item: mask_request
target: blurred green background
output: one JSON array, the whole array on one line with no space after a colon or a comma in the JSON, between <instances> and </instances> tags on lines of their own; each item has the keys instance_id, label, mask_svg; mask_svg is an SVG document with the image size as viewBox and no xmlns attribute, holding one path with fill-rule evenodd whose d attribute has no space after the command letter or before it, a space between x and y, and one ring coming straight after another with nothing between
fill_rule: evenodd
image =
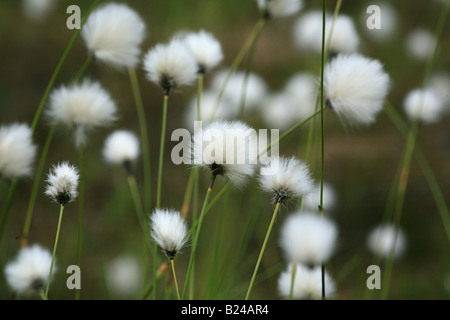
<instances>
[{"instance_id":1,"label":"blurred green background","mask_svg":"<svg viewBox=\"0 0 450 320\"><path fill-rule=\"evenodd\" d=\"M363 299L366 289L366 268L374 262L365 244L368 232L381 221L396 170L402 158L405 141L384 112L379 115L375 124L365 128L345 128L332 112L327 112L325 122L325 180L335 188L337 203L332 211L326 213L339 227L337 250L326 268L337 281L337 299ZM143 261L142 236L129 192L125 173L122 169L106 165L101 153L105 137L115 129L128 129L140 134L128 75L94 62L85 75L99 80L118 103L119 119L113 126L91 131L85 155L85 204L81 299L106 299L119 297L108 289L105 278L105 268L110 260L124 253L131 254ZM20 0L2 0L0 4L0 126L16 122L30 123L56 65L74 32L66 28L66 7L77 3L84 14L92 1L73 1L59 0L50 15L42 21L32 21L24 15ZM254 178L243 190L232 189L225 199L220 201L206 218L198 249L199 259L196 265L196 289L200 298L225 299L243 299L271 216L270 196L262 192ZM405 256L394 264L389 299L450 299L450 246L435 203L427 183L418 165L414 161L407 190L401 224L407 236L407 250ZM204 29L213 33L223 46L224 58L221 67L229 67L259 17L255 0L137 0L122 1L138 11L147 24L148 35L142 47L144 53L157 43L165 42L177 31ZM403 117L402 101L410 90L420 86L426 63L409 55L405 46L405 38L415 27L422 27L433 32L442 7L441 1L389 1L397 13L397 28L393 37L385 41L374 41L366 27L366 7L380 1L354 1L344 0L340 12L353 18L361 41L360 52L383 63L392 80L388 99ZM321 57L299 52L292 43L292 26L297 17L308 10L321 8L322 1L308 0L299 15L270 21L263 29L254 58L253 71L263 77L270 91L279 91L290 76L300 71L309 71L319 76ZM170 133L183 125L183 114L196 90L194 86L182 88L170 97L162 198L163 206L181 208L190 169L185 165L176 166L170 162L170 149L176 144L170 141ZM438 123L421 127L418 143L426 155L448 204L450 197L450 169L449 116L448 112ZM3 267L17 254L33 177L20 180L0 251L0 299L9 299L10 291L5 283ZM73 299L75 293L66 288L66 266L76 263L78 205L68 204L63 219L57 258L58 269L50 291L52 299ZM252 295L253 299L280 299L277 289L278 275L285 265L277 243L279 226L294 206L289 206L281 211L269 242ZM162 91L146 79L142 69L137 69L148 120L152 162L152 190L156 190L156 174L162 110ZM58 218L58 208L42 193L45 185L43 180L34 212L29 241L52 249ZM65 160L77 163L77 154L72 137L68 132L59 129L52 143L44 176L52 163ZM80 37L70 53L54 85L68 84L88 55ZM447 20L433 71L450 72L450 24ZM307 131L306 126L280 144L280 154L302 156ZM47 121L42 117L33 139L41 151L49 128ZM177 260L178 281L182 287L190 250L186 247ZM319 179L320 149L317 145L314 150L314 161L311 165L315 178ZM3 208L10 182L3 178L0 182L0 208ZM256 113L243 120L255 128L265 128L260 116ZM203 171L199 197L200 204L210 176ZM163 287L173 287L166 275L160 283L159 298L165 298ZM215 281L214 289L205 290L211 276ZM333 12L336 2L329 0L326 9ZM215 194L225 182L220 178L215 187ZM217 253L218 269L211 268ZM139 162L138 174L143 172ZM239 247L242 240L246 247Z\"/></svg>"}]
</instances>

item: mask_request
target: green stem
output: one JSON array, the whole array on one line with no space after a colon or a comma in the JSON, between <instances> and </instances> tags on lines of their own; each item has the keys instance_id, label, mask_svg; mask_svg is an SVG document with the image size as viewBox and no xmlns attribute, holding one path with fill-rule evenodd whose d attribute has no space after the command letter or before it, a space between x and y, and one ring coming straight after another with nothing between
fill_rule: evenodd
<instances>
[{"instance_id":1,"label":"green stem","mask_svg":"<svg viewBox=\"0 0 450 320\"><path fill-rule=\"evenodd\" d=\"M28 242L28 237L31 225L32 217L41 178L44 167L50 146L53 139L54 133L56 128L56 124L53 124L50 128L41 155L33 183L32 190L29 201L23 230L21 240L21 246L22 248L26 246Z\"/></svg>"},{"instance_id":2,"label":"green stem","mask_svg":"<svg viewBox=\"0 0 450 320\"><path fill-rule=\"evenodd\" d=\"M216 113L219 106L226 87L231 77L238 67L256 39L266 22L266 19L262 16L258 21L238 53L231 66L224 81L220 90L213 110L208 121L214 119Z\"/></svg>"},{"instance_id":3,"label":"green stem","mask_svg":"<svg viewBox=\"0 0 450 320\"><path fill-rule=\"evenodd\" d=\"M53 269L55 258L56 252L59 236L61 225L63 215L64 207L63 205L60 205L60 211L55 240L50 269L45 293L44 297L44 301L48 299L48 293L52 276Z\"/></svg>"},{"instance_id":4,"label":"green stem","mask_svg":"<svg viewBox=\"0 0 450 320\"><path fill-rule=\"evenodd\" d=\"M204 217L205 217L207 205L212 191L212 185L214 181L212 179L212 182L210 186L207 191L202 208L200 215L198 224L195 230L195 233L192 245L190 258L188 267L186 275L185 283L182 295L182 300L184 300L187 292L187 288L190 280L191 272L195 258L196 251L200 232Z\"/></svg>"},{"instance_id":5,"label":"green stem","mask_svg":"<svg viewBox=\"0 0 450 320\"><path fill-rule=\"evenodd\" d=\"M201 104L203 87L204 78L204 74L203 73L199 73L198 77L198 81L197 104L197 120L200 121L202 120Z\"/></svg>"},{"instance_id":6,"label":"green stem","mask_svg":"<svg viewBox=\"0 0 450 320\"><path fill-rule=\"evenodd\" d=\"M11 207L13 196L17 187L18 181L18 177L14 177L12 181L11 182L4 209L1 223L0 228L0 244L2 239L10 209Z\"/></svg>"},{"instance_id":7,"label":"green stem","mask_svg":"<svg viewBox=\"0 0 450 320\"><path fill-rule=\"evenodd\" d=\"M137 185L135 176L132 174L128 174L128 178L127 178L129 186L135 209L137 216L144 235L146 245L151 249L150 241L148 236L149 232L147 224L145 222L145 216L144 211L142 206L142 202L140 197Z\"/></svg>"},{"instance_id":8,"label":"green stem","mask_svg":"<svg viewBox=\"0 0 450 320\"><path fill-rule=\"evenodd\" d=\"M83 226L84 204L84 162L83 164L84 158L84 147L81 142L78 149L79 155L79 191L78 202L79 206L78 219L78 232L77 255L77 266L81 269L82 246L83 232ZM80 299L80 289L76 289L75 294L75 299L78 300Z\"/></svg>"},{"instance_id":9,"label":"green stem","mask_svg":"<svg viewBox=\"0 0 450 320\"><path fill-rule=\"evenodd\" d=\"M163 167L164 150L165 136L167 118L168 100L168 95L164 95L163 112L162 120L161 137L160 146L159 161L158 174L157 191L156 208L160 208L161 196L162 175Z\"/></svg>"},{"instance_id":10,"label":"green stem","mask_svg":"<svg viewBox=\"0 0 450 320\"><path fill-rule=\"evenodd\" d=\"M128 72L131 85L135 102L138 118L140 130L140 134L142 146L143 165L144 173L144 207L146 212L150 211L151 205L151 164L147 125L145 112L140 89L138 79L135 68L128 68Z\"/></svg>"},{"instance_id":11,"label":"green stem","mask_svg":"<svg viewBox=\"0 0 450 320\"><path fill-rule=\"evenodd\" d=\"M245 299L246 300L248 300L257 274L266 246L272 229L278 212L279 210L280 204L281 203L277 202L274 210L270 224L267 230L265 238L261 249L257 261L248 289Z\"/></svg>"},{"instance_id":12,"label":"green stem","mask_svg":"<svg viewBox=\"0 0 450 320\"><path fill-rule=\"evenodd\" d=\"M90 64L92 62L93 58L93 56L91 55L89 55L75 76L73 80L73 83L77 83L82 77Z\"/></svg>"},{"instance_id":13,"label":"green stem","mask_svg":"<svg viewBox=\"0 0 450 320\"><path fill-rule=\"evenodd\" d=\"M291 281L290 287L289 300L292 300L293 298L294 287L296 274L297 267L297 263L298 262L294 261L292 263Z\"/></svg>"},{"instance_id":14,"label":"green stem","mask_svg":"<svg viewBox=\"0 0 450 320\"><path fill-rule=\"evenodd\" d=\"M172 270L174 281L175 286L178 300L180 300L180 295L177 281L175 269L174 264L174 259L170 259L171 263Z\"/></svg>"}]
</instances>

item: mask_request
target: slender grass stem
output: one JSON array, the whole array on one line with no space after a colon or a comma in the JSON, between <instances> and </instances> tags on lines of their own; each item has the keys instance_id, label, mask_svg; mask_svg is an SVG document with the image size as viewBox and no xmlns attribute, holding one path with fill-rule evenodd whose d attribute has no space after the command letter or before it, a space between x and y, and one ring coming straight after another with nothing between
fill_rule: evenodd
<instances>
[{"instance_id":1,"label":"slender grass stem","mask_svg":"<svg viewBox=\"0 0 450 320\"><path fill-rule=\"evenodd\" d=\"M145 222L145 217L144 210L142 206L142 202L139 193L137 185L135 176L132 174L128 174L127 178L131 195L132 197L135 209L138 219L140 225L145 239L144 240L149 249L151 249L152 248L149 241L148 235L149 233L148 226Z\"/></svg>"},{"instance_id":2,"label":"slender grass stem","mask_svg":"<svg viewBox=\"0 0 450 320\"><path fill-rule=\"evenodd\" d=\"M206 209L212 192L212 188L215 179L215 175L213 174L210 185L207 191L202 208L200 215L198 224L195 229L195 233L192 245L190 258L186 275L185 284L183 290L182 296L182 300L184 300L186 295L189 282L191 275L192 268L194 263L196 251L198 243L201 227L206 213Z\"/></svg>"},{"instance_id":3,"label":"slender grass stem","mask_svg":"<svg viewBox=\"0 0 450 320\"><path fill-rule=\"evenodd\" d=\"M212 112L208 121L214 119L216 113L219 106L227 85L232 76L240 64L251 47L253 43L257 38L258 35L261 31L267 20L262 16L257 22L255 26L249 35L244 44L238 53L231 66L228 72L220 90Z\"/></svg>"},{"instance_id":4,"label":"slender grass stem","mask_svg":"<svg viewBox=\"0 0 450 320\"><path fill-rule=\"evenodd\" d=\"M174 264L174 259L172 259L170 260L172 269L173 277L174 282L176 290L178 300L182 300L180 298L180 294L178 286L176 274Z\"/></svg>"},{"instance_id":5,"label":"slender grass stem","mask_svg":"<svg viewBox=\"0 0 450 320\"><path fill-rule=\"evenodd\" d=\"M78 219L78 231L77 254L77 266L81 269L82 248L83 242L83 227L84 205L84 151L84 147L81 142L78 149L79 157L79 191L78 202L79 206ZM78 300L80 299L80 289L76 289L75 294L75 299Z\"/></svg>"},{"instance_id":6,"label":"slender grass stem","mask_svg":"<svg viewBox=\"0 0 450 320\"><path fill-rule=\"evenodd\" d=\"M63 215L64 207L63 205L60 205L60 211L57 228L56 234L53 251L51 263L50 270L47 283L46 288L45 294L43 300L47 300L48 298L48 293L52 276L57 247L61 225Z\"/></svg>"},{"instance_id":7,"label":"slender grass stem","mask_svg":"<svg viewBox=\"0 0 450 320\"><path fill-rule=\"evenodd\" d=\"M136 108L139 124L142 150L144 177L144 208L147 213L151 207L151 164L149 144L148 137L148 132L145 112L140 89L138 79L135 68L128 68L128 72L131 85L135 102Z\"/></svg>"},{"instance_id":8,"label":"slender grass stem","mask_svg":"<svg viewBox=\"0 0 450 320\"><path fill-rule=\"evenodd\" d=\"M255 279L265 250L268 240L274 224L280 206L280 202L277 202L273 213L271 221L267 230L265 238L256 263L252 277L250 282L245 299L246 300L248 300L252 289L254 284Z\"/></svg>"},{"instance_id":9,"label":"slender grass stem","mask_svg":"<svg viewBox=\"0 0 450 320\"><path fill-rule=\"evenodd\" d=\"M201 105L202 95L203 89L204 75L203 73L199 73L198 78L198 84L197 89L198 87L197 94L197 120L200 121L201 121L202 117Z\"/></svg>"},{"instance_id":10,"label":"slender grass stem","mask_svg":"<svg viewBox=\"0 0 450 320\"><path fill-rule=\"evenodd\" d=\"M72 81L74 82L72 83L77 83L81 79L88 67L92 61L93 60L93 56L91 55L89 55L77 73Z\"/></svg>"},{"instance_id":11,"label":"slender grass stem","mask_svg":"<svg viewBox=\"0 0 450 320\"><path fill-rule=\"evenodd\" d=\"M290 287L289 300L292 300L293 298L294 287L296 274L297 267L297 263L298 262L294 261L292 263L291 281Z\"/></svg>"},{"instance_id":12,"label":"slender grass stem","mask_svg":"<svg viewBox=\"0 0 450 320\"><path fill-rule=\"evenodd\" d=\"M0 244L3 237L4 232L7 221L12 203L13 196L17 188L18 182L18 177L14 177L11 182L10 187L8 193L3 211L3 213L0 228Z\"/></svg>"},{"instance_id":13,"label":"slender grass stem","mask_svg":"<svg viewBox=\"0 0 450 320\"><path fill-rule=\"evenodd\" d=\"M156 208L160 208L161 200L161 195L162 177L163 165L164 153L165 135L167 118L168 100L168 94L164 95L163 112L162 120L161 137L160 146L159 159L158 176L157 187L157 191Z\"/></svg>"},{"instance_id":14,"label":"slender grass stem","mask_svg":"<svg viewBox=\"0 0 450 320\"><path fill-rule=\"evenodd\" d=\"M32 190L28 204L26 216L21 238L21 246L22 248L26 246L28 242L28 237L31 225L32 217L38 191L41 179L42 174L48 153L54 134L56 128L56 124L54 124L50 127L50 131L48 133L40 158L33 183Z\"/></svg>"}]
</instances>

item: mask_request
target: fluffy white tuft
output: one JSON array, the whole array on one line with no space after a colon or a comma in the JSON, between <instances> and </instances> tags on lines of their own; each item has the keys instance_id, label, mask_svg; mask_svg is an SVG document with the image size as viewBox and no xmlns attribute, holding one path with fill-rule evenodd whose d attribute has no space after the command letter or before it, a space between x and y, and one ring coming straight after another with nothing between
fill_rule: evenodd
<instances>
[{"instance_id":1,"label":"fluffy white tuft","mask_svg":"<svg viewBox=\"0 0 450 320\"><path fill-rule=\"evenodd\" d=\"M109 290L123 298L128 298L132 297L139 292L141 281L141 267L138 259L131 255L121 255L116 257L107 264L105 274L105 279Z\"/></svg>"},{"instance_id":2,"label":"fluffy white tuft","mask_svg":"<svg viewBox=\"0 0 450 320\"><path fill-rule=\"evenodd\" d=\"M44 20L53 10L55 6L56 2L55 0L22 0L23 12L25 16L33 21L39 22Z\"/></svg>"},{"instance_id":3,"label":"fluffy white tuft","mask_svg":"<svg viewBox=\"0 0 450 320\"><path fill-rule=\"evenodd\" d=\"M50 97L49 107L47 111L48 116L54 121L75 129L76 141L77 145L85 142L85 131L93 127L104 126L108 125L116 119L116 114L117 106L107 91L101 87L100 83L85 79L82 83L68 87L64 86L54 90Z\"/></svg>"},{"instance_id":4,"label":"fluffy white tuft","mask_svg":"<svg viewBox=\"0 0 450 320\"><path fill-rule=\"evenodd\" d=\"M287 261L295 261L307 265L319 265L327 262L335 249L338 230L336 226L331 220L314 213L302 212L292 214L287 217L281 228L279 243L282 250Z\"/></svg>"},{"instance_id":5,"label":"fluffy white tuft","mask_svg":"<svg viewBox=\"0 0 450 320\"><path fill-rule=\"evenodd\" d=\"M153 82L161 86L167 95L175 87L191 84L197 77L198 66L195 57L182 40L178 38L174 38L167 44L158 44L147 52L144 58L143 64L149 81Z\"/></svg>"},{"instance_id":6,"label":"fluffy white tuft","mask_svg":"<svg viewBox=\"0 0 450 320\"><path fill-rule=\"evenodd\" d=\"M32 131L28 125L15 123L13 124L0 127L0 174L9 178L25 176L29 175L32 170L32 163L34 160L36 153L36 147L32 141Z\"/></svg>"},{"instance_id":7,"label":"fluffy white tuft","mask_svg":"<svg viewBox=\"0 0 450 320\"><path fill-rule=\"evenodd\" d=\"M377 60L367 58L359 54L355 53L347 55L341 54L326 65L324 72L324 88L327 101L331 107L342 120L348 124L353 125L367 125L373 123L377 115L381 110L390 85L390 77L384 72L382 64Z\"/></svg>"},{"instance_id":8,"label":"fluffy white tuft","mask_svg":"<svg viewBox=\"0 0 450 320\"><path fill-rule=\"evenodd\" d=\"M303 199L303 208L308 211L315 211L319 210L321 189L320 183L316 183L313 192L307 195ZM323 207L326 211L334 209L337 199L336 198L336 193L333 187L330 183L324 182L323 189Z\"/></svg>"},{"instance_id":9,"label":"fluffy white tuft","mask_svg":"<svg viewBox=\"0 0 450 320\"><path fill-rule=\"evenodd\" d=\"M302 300L318 300L322 298L322 271L320 266L313 268L311 268L297 263L296 267L295 278L293 288L293 299ZM292 271L293 265L291 262L285 271L282 272L278 280L278 289L280 296L284 299L289 299L290 295L292 278ZM327 298L332 298L336 292L336 284L329 274L325 270L325 294Z\"/></svg>"},{"instance_id":10,"label":"fluffy white tuft","mask_svg":"<svg viewBox=\"0 0 450 320\"><path fill-rule=\"evenodd\" d=\"M155 209L150 217L150 221L151 235L154 240L162 249L164 253L169 259L173 259L187 241L187 225L185 220L178 211L167 209Z\"/></svg>"},{"instance_id":11,"label":"fluffy white tuft","mask_svg":"<svg viewBox=\"0 0 450 320\"><path fill-rule=\"evenodd\" d=\"M283 92L279 92L268 96L265 103L262 105L260 110L263 121L272 128L276 128L282 130L286 130L296 123L297 118L296 101L292 96L288 95Z\"/></svg>"},{"instance_id":12,"label":"fluffy white tuft","mask_svg":"<svg viewBox=\"0 0 450 320\"><path fill-rule=\"evenodd\" d=\"M246 182L248 178L254 174L257 162L257 140L256 131L241 121L235 121L215 120L205 126L201 131L197 130L194 134L190 149L192 154L188 155L193 163L198 166L209 168L214 175L222 175L231 180L236 186L241 186Z\"/></svg>"},{"instance_id":13,"label":"fluffy white tuft","mask_svg":"<svg viewBox=\"0 0 450 320\"><path fill-rule=\"evenodd\" d=\"M204 73L208 72L212 69L219 65L223 58L223 54L221 45L219 41L213 36L213 34L204 30L199 30L201 31L187 33L182 39L195 56L198 66L199 72Z\"/></svg>"},{"instance_id":14,"label":"fluffy white tuft","mask_svg":"<svg viewBox=\"0 0 450 320\"><path fill-rule=\"evenodd\" d=\"M446 105L447 112L448 111L450 111L450 90L449 92L450 84L450 73L449 73L445 71L438 71L431 74L431 75L429 79L428 85L430 89L431 89L443 100Z\"/></svg>"},{"instance_id":15,"label":"fluffy white tuft","mask_svg":"<svg viewBox=\"0 0 450 320\"><path fill-rule=\"evenodd\" d=\"M352 18L346 15L341 15L337 16L333 26L332 18L328 20L326 26L326 42L331 37L330 43L328 49L330 53L351 53L357 51L360 43L359 36L357 32ZM317 38L321 40L321 37Z\"/></svg>"},{"instance_id":16,"label":"fluffy white tuft","mask_svg":"<svg viewBox=\"0 0 450 320\"><path fill-rule=\"evenodd\" d=\"M431 89L428 88L423 90L419 89L415 89L409 92L405 98L403 103L405 111L409 119L413 120L417 119L425 123L433 123L437 122L440 118L444 110L444 104L442 99Z\"/></svg>"},{"instance_id":17,"label":"fluffy white tuft","mask_svg":"<svg viewBox=\"0 0 450 320\"><path fill-rule=\"evenodd\" d=\"M63 206L70 202L74 201L78 194L77 190L79 178L79 176L77 168L67 162L63 162L52 167L50 171L46 180L48 184L45 190L45 194L51 198L55 202Z\"/></svg>"},{"instance_id":18,"label":"fluffy white tuft","mask_svg":"<svg viewBox=\"0 0 450 320\"><path fill-rule=\"evenodd\" d=\"M124 164L128 162L134 162L139 155L140 151L139 141L135 134L129 131L125 130L117 130L112 133L106 138L103 150L103 155L106 161L115 164Z\"/></svg>"},{"instance_id":19,"label":"fluffy white tuft","mask_svg":"<svg viewBox=\"0 0 450 320\"><path fill-rule=\"evenodd\" d=\"M22 248L15 259L7 264L5 268L5 275L8 284L15 293L29 295L35 293L39 293L40 290L44 290L48 281L50 270L52 257L49 251L37 244ZM54 263L53 270L56 271L56 263Z\"/></svg>"},{"instance_id":20,"label":"fluffy white tuft","mask_svg":"<svg viewBox=\"0 0 450 320\"><path fill-rule=\"evenodd\" d=\"M432 53L435 43L434 35L427 29L418 28L413 30L407 35L405 44L407 52L414 58L420 60L426 60Z\"/></svg>"},{"instance_id":21,"label":"fluffy white tuft","mask_svg":"<svg viewBox=\"0 0 450 320\"><path fill-rule=\"evenodd\" d=\"M397 228L392 224L384 224L374 227L367 237L367 245L370 251L385 258L392 254L394 258L400 258L405 253L406 249L406 237L403 230L401 228Z\"/></svg>"},{"instance_id":22,"label":"fluffy white tuft","mask_svg":"<svg viewBox=\"0 0 450 320\"><path fill-rule=\"evenodd\" d=\"M257 0L257 2L259 9L265 9L270 16L271 17L279 17L290 16L295 14L300 11L303 6L303 0Z\"/></svg>"},{"instance_id":23,"label":"fluffy white tuft","mask_svg":"<svg viewBox=\"0 0 450 320\"><path fill-rule=\"evenodd\" d=\"M259 178L260 184L263 190L273 193L274 197L273 198L274 203L284 203L292 199L307 195L309 193L313 191L313 179L311 178L311 174L307 165L294 157L289 158L281 157L275 157L270 160L275 162L267 165L277 171L272 174L263 174L263 170L268 169L263 167Z\"/></svg>"},{"instance_id":24,"label":"fluffy white tuft","mask_svg":"<svg viewBox=\"0 0 450 320\"><path fill-rule=\"evenodd\" d=\"M138 64L141 51L140 47L146 35L146 26L139 14L125 4L109 3L91 12L81 32L81 35L85 42L88 49L97 59L115 67L135 68Z\"/></svg>"}]
</instances>

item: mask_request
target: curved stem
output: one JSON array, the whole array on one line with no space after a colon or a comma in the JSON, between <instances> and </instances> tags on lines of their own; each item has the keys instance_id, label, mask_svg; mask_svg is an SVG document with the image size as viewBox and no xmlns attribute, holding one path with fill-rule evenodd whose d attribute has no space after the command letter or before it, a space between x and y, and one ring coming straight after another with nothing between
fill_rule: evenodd
<instances>
[{"instance_id":1,"label":"curved stem","mask_svg":"<svg viewBox=\"0 0 450 320\"><path fill-rule=\"evenodd\" d=\"M273 213L271 221L267 230L265 238L261 249L257 261L248 289L245 299L246 300L248 300L257 274L267 243L272 229L280 206L280 202L277 202Z\"/></svg>"},{"instance_id":2,"label":"curved stem","mask_svg":"<svg viewBox=\"0 0 450 320\"><path fill-rule=\"evenodd\" d=\"M64 207L63 205L60 205L60 211L55 240L51 263L50 270L47 283L45 294L43 299L46 300L48 299L48 293L52 275L54 264L56 252L59 236L61 225L63 215Z\"/></svg>"},{"instance_id":3,"label":"curved stem","mask_svg":"<svg viewBox=\"0 0 450 320\"><path fill-rule=\"evenodd\" d=\"M10 209L11 207L13 196L17 187L18 181L18 177L14 177L10 185L9 191L7 197L7 198L3 212L2 221L1 220L0 231L0 244L2 239Z\"/></svg>"}]
</instances>

